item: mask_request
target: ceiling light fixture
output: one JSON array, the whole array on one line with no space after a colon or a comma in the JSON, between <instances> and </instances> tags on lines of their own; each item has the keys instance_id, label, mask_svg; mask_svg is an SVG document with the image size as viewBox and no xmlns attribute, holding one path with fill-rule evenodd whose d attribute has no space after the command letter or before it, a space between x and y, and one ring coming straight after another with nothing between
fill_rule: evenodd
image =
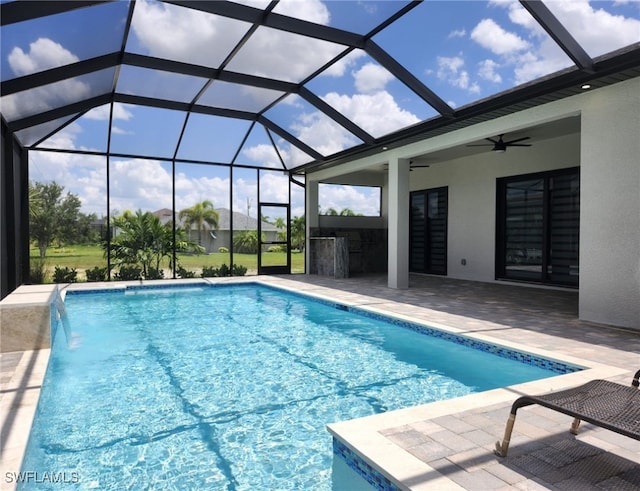
<instances>
[{"instance_id":1,"label":"ceiling light fixture","mask_svg":"<svg viewBox=\"0 0 640 491\"><path fill-rule=\"evenodd\" d=\"M589 84L583 84L580 89L587 90L591 88L591 85Z\"/></svg>"}]
</instances>

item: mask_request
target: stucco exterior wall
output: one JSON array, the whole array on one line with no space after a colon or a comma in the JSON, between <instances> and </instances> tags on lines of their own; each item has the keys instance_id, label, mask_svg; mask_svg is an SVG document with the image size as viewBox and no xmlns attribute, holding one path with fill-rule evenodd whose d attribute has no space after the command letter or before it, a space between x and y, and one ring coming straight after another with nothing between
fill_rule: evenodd
<instances>
[{"instance_id":1,"label":"stucco exterior wall","mask_svg":"<svg viewBox=\"0 0 640 491\"><path fill-rule=\"evenodd\" d=\"M582 109L582 127L581 150L582 155L581 182L580 282L579 313L581 319L640 329L640 79L635 79L593 92L590 97L585 99Z\"/></svg>"}]
</instances>

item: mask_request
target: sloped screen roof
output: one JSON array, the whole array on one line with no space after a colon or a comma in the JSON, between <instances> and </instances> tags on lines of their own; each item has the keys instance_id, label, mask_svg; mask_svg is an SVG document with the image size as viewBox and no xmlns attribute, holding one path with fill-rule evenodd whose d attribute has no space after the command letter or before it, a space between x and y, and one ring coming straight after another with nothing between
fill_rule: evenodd
<instances>
[{"instance_id":1,"label":"sloped screen roof","mask_svg":"<svg viewBox=\"0 0 640 491\"><path fill-rule=\"evenodd\" d=\"M492 109L639 67L640 11L638 2L540 1L284 1L139 1L6 2L1 4L2 116L25 147L169 160L288 170L310 168L344 155L367 151L427 130L466 120Z\"/></svg>"}]
</instances>

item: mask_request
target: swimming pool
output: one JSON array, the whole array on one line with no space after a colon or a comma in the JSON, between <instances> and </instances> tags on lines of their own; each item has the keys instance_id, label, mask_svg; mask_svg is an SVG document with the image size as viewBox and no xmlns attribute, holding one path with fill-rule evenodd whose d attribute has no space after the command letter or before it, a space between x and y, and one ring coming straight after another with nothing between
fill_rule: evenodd
<instances>
[{"instance_id":1,"label":"swimming pool","mask_svg":"<svg viewBox=\"0 0 640 491\"><path fill-rule=\"evenodd\" d=\"M229 286L192 286L180 288L124 288L107 292L69 293L65 299L73 341L72 350L62 328L55 333L53 349L23 468L64 472L78 480L75 489L331 489L332 443L325 424L573 371L571 367L398 320L387 322L378 315L328 302L322 302L255 284Z\"/></svg>"}]
</instances>

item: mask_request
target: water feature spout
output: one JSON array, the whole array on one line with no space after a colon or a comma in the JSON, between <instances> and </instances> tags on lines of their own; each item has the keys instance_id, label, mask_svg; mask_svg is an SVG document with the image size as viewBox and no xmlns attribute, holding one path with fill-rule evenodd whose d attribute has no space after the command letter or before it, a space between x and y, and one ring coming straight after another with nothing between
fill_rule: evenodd
<instances>
[{"instance_id":1,"label":"water feature spout","mask_svg":"<svg viewBox=\"0 0 640 491\"><path fill-rule=\"evenodd\" d=\"M74 336L72 335L70 323L64 302L60 293L60 289L56 289L56 296L54 304L56 311L56 319L62 323L63 328L68 347L73 347L74 341Z\"/></svg>"}]
</instances>

